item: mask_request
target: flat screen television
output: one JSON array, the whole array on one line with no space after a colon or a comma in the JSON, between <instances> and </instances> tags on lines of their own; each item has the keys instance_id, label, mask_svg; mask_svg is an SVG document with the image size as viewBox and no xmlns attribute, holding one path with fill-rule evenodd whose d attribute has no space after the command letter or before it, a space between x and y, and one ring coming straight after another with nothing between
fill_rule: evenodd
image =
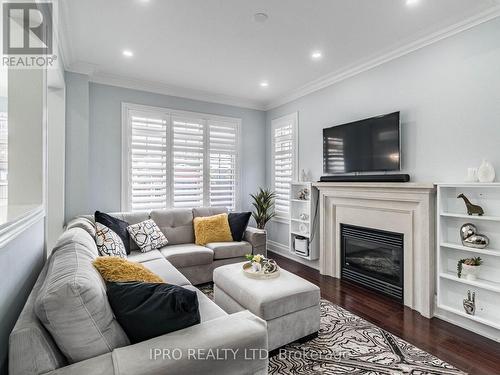
<instances>
[{"instance_id":1,"label":"flat screen television","mask_svg":"<svg viewBox=\"0 0 500 375\"><path fill-rule=\"evenodd\" d=\"M400 112L389 114L323 129L323 169L325 174L342 174L356 172L399 171L401 155L400 148Z\"/></svg>"}]
</instances>

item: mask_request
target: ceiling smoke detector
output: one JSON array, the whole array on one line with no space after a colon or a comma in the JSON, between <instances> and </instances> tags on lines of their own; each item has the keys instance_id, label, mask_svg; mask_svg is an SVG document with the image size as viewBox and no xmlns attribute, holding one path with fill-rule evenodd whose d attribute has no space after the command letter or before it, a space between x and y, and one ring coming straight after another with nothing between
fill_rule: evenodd
<instances>
[{"instance_id":1,"label":"ceiling smoke detector","mask_svg":"<svg viewBox=\"0 0 500 375\"><path fill-rule=\"evenodd\" d=\"M260 12L256 13L255 13L253 17L255 22L262 23L266 22L267 21L269 17L266 13Z\"/></svg>"}]
</instances>

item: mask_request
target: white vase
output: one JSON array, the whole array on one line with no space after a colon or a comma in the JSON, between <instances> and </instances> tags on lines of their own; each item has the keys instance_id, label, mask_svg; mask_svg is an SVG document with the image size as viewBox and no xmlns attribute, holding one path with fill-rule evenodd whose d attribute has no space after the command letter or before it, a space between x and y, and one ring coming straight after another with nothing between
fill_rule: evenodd
<instances>
[{"instance_id":1,"label":"white vase","mask_svg":"<svg viewBox=\"0 0 500 375\"><path fill-rule=\"evenodd\" d=\"M465 277L468 280L472 281L476 280L480 270L480 266L472 266L464 264L462 266L462 273Z\"/></svg>"},{"instance_id":2,"label":"white vase","mask_svg":"<svg viewBox=\"0 0 500 375\"><path fill-rule=\"evenodd\" d=\"M486 183L493 182L495 179L495 171L491 163L486 160L483 160L481 165L478 170L477 175L478 178L480 182Z\"/></svg>"}]
</instances>

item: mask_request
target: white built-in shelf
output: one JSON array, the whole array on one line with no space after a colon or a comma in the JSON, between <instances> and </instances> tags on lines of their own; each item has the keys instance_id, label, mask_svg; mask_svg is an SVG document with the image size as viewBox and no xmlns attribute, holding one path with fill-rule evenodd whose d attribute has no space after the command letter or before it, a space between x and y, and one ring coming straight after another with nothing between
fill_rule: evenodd
<instances>
[{"instance_id":1,"label":"white built-in shelf","mask_svg":"<svg viewBox=\"0 0 500 375\"><path fill-rule=\"evenodd\" d=\"M291 221L297 222L300 223L309 224L309 221L307 220L296 219L292 218Z\"/></svg>"},{"instance_id":2,"label":"white built-in shelf","mask_svg":"<svg viewBox=\"0 0 500 375\"><path fill-rule=\"evenodd\" d=\"M293 231L292 229L291 233L295 235L304 237L308 238L309 237L309 233L304 233L297 231Z\"/></svg>"},{"instance_id":3,"label":"white built-in shelf","mask_svg":"<svg viewBox=\"0 0 500 375\"><path fill-rule=\"evenodd\" d=\"M454 213L443 212L442 211L441 216L445 217L460 218L471 220L492 221L500 221L500 217L498 216L489 216L485 215L481 216L475 215L462 214Z\"/></svg>"},{"instance_id":4,"label":"white built-in shelf","mask_svg":"<svg viewBox=\"0 0 500 375\"><path fill-rule=\"evenodd\" d=\"M442 304L438 304L438 308L455 314L464 317L473 321L481 323L487 325L496 329L500 329L500 324L491 320L480 317L482 316L474 315L470 315L461 310Z\"/></svg>"},{"instance_id":5,"label":"white built-in shelf","mask_svg":"<svg viewBox=\"0 0 500 375\"><path fill-rule=\"evenodd\" d=\"M493 292L500 293L500 283L484 280L479 278L475 280L469 280L465 278L459 278L456 273L448 272L442 272L439 276L446 279L461 283L480 288L488 290Z\"/></svg>"},{"instance_id":6,"label":"white built-in shelf","mask_svg":"<svg viewBox=\"0 0 500 375\"><path fill-rule=\"evenodd\" d=\"M319 219L314 216L318 214L316 207L318 196L318 190L313 186L311 182L293 182L291 186L290 213L291 214L290 225L290 242L289 251L296 256L309 260L315 260L319 258L319 236L314 236L312 231L316 231L319 229L314 225L319 223ZM298 236L308 238L308 245L309 253L307 256L295 251L295 239ZM298 198L300 191L306 188L310 191L309 199L304 200ZM307 219L303 220L298 218L303 214L307 215ZM305 232L300 230L304 228Z\"/></svg>"},{"instance_id":7,"label":"white built-in shelf","mask_svg":"<svg viewBox=\"0 0 500 375\"><path fill-rule=\"evenodd\" d=\"M444 183L437 185L437 304L436 315L442 315L440 311L447 312L446 317L448 321L477 332L477 325L463 320L462 317L484 325L480 330L492 337L498 337L500 328L500 278L495 270L500 270L500 183ZM463 246L460 239L460 227L466 223L473 223L477 228L478 233L487 235L490 240L489 246L483 249L479 249ZM460 259L481 256L483 263L476 280L468 280L465 276L458 278L456 268ZM476 315L468 315L462 307L463 299L467 298L468 290L476 295ZM472 204L481 206L485 214L481 216L467 214L466 208L462 199L456 197L462 193L469 199Z\"/></svg>"},{"instance_id":8,"label":"white built-in shelf","mask_svg":"<svg viewBox=\"0 0 500 375\"><path fill-rule=\"evenodd\" d=\"M443 242L442 244L441 242L441 247L452 249L460 250L485 255L495 256L500 257L500 250L488 248L489 249L480 249L468 247L461 245L447 242Z\"/></svg>"}]
</instances>

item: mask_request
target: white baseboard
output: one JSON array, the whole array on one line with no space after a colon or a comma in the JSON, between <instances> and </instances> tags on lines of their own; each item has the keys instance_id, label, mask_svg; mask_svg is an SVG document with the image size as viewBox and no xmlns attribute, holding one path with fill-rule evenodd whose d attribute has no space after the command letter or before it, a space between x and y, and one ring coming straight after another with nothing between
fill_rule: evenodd
<instances>
[{"instance_id":1,"label":"white baseboard","mask_svg":"<svg viewBox=\"0 0 500 375\"><path fill-rule=\"evenodd\" d=\"M267 250L273 252L297 262L305 265L314 269L319 270L319 260L311 261L307 260L290 253L288 244L286 245L267 239Z\"/></svg>"},{"instance_id":2,"label":"white baseboard","mask_svg":"<svg viewBox=\"0 0 500 375\"><path fill-rule=\"evenodd\" d=\"M495 341L500 342L500 330L482 324L457 315L447 311L441 310L443 309L436 308L434 313L434 317L438 318L454 325L490 339Z\"/></svg>"}]
</instances>

